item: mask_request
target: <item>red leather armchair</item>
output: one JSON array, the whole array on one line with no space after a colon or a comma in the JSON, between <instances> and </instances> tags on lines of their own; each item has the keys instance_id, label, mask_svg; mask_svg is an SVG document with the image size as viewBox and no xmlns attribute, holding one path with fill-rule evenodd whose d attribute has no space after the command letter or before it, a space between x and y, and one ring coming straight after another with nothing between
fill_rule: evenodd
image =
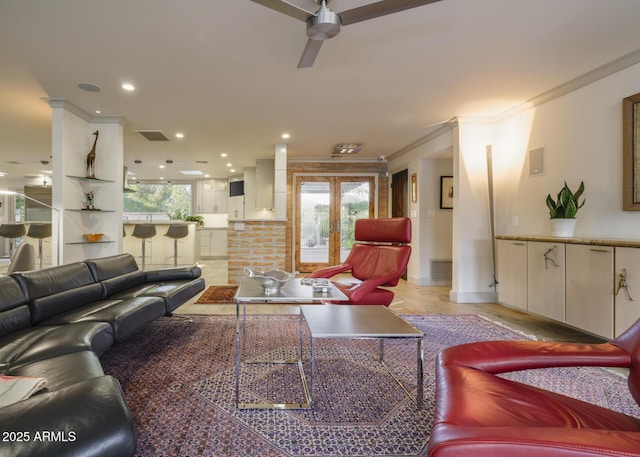
<instances>
[{"instance_id":1,"label":"red leather armchair","mask_svg":"<svg viewBox=\"0 0 640 457\"><path fill-rule=\"evenodd\" d=\"M411 222L409 218L388 218L384 219L360 219L355 222L355 237L356 241L344 263L315 271L307 276L313 278L330 278L340 273L350 272L359 282L346 284L348 283L333 282L349 299L348 304L389 305L394 297L393 292L379 287L384 286L388 287L395 286L406 269L410 256L411 248L408 244L411 240Z\"/></svg>"},{"instance_id":2,"label":"red leather armchair","mask_svg":"<svg viewBox=\"0 0 640 457\"><path fill-rule=\"evenodd\" d=\"M636 402L640 405L640 319L620 337L607 343L594 344L530 341L500 341L472 343L446 349L439 354L436 367L436 406L434 423L428 449L428 457L472 456L476 457L523 456L549 457L554 456L640 456L640 420L611 410L495 376L499 373L535 368L577 366L623 367L630 369L628 386Z\"/></svg>"}]
</instances>

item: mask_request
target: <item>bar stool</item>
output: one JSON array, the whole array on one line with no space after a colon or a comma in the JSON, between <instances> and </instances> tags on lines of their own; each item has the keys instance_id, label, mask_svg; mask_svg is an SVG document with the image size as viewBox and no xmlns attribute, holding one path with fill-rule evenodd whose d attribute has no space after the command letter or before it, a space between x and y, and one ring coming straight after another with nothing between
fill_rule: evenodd
<instances>
[{"instance_id":1,"label":"bar stool","mask_svg":"<svg viewBox=\"0 0 640 457\"><path fill-rule=\"evenodd\" d=\"M170 224L167 231L164 236L173 239L174 243L174 265L176 268L178 264L177 261L178 255L177 250L178 244L178 240L184 238L188 235L188 224Z\"/></svg>"},{"instance_id":2,"label":"bar stool","mask_svg":"<svg viewBox=\"0 0 640 457\"><path fill-rule=\"evenodd\" d=\"M48 238L52 236L52 223L31 223L27 232L26 236L31 238L38 239L38 248L39 268L42 269L43 261L43 239Z\"/></svg>"},{"instance_id":3,"label":"bar stool","mask_svg":"<svg viewBox=\"0 0 640 457\"><path fill-rule=\"evenodd\" d=\"M13 257L14 247L15 243L15 239L22 237L26 234L26 228L24 224L20 223L15 223L11 224L0 224L0 237L9 238L10 240L10 247L9 258Z\"/></svg>"},{"instance_id":4,"label":"bar stool","mask_svg":"<svg viewBox=\"0 0 640 457\"><path fill-rule=\"evenodd\" d=\"M142 240L142 268L144 271L145 265L145 245L147 239L152 238L156 236L156 229L155 225L151 224L135 224L134 229L131 236L138 238Z\"/></svg>"}]
</instances>

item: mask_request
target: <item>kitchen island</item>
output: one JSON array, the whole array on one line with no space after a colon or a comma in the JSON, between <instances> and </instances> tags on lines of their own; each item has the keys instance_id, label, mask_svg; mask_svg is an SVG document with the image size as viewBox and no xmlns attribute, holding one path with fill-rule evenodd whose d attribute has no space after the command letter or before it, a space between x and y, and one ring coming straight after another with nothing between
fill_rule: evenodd
<instances>
[{"instance_id":1,"label":"kitchen island","mask_svg":"<svg viewBox=\"0 0 640 457\"><path fill-rule=\"evenodd\" d=\"M142 240L132 236L135 224L152 224L156 226L156 236L146 240L146 269L151 269L160 267L173 266L174 262L174 244L173 239L165 236L170 224L185 224L189 226L188 236L178 240L178 265L191 265L195 264L197 260L196 251L196 224L182 221L173 221L167 220L161 221L127 220L122 222L124 227L123 248L123 252L129 253L135 257L137 261L141 266Z\"/></svg>"}]
</instances>

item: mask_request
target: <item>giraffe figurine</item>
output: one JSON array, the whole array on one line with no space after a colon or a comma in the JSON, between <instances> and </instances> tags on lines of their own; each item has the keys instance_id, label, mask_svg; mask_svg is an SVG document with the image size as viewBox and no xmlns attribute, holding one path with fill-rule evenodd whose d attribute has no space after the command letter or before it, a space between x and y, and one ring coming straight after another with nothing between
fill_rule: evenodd
<instances>
[{"instance_id":1,"label":"giraffe figurine","mask_svg":"<svg viewBox=\"0 0 640 457\"><path fill-rule=\"evenodd\" d=\"M97 130L92 134L96 136L92 147L86 158L86 177L94 179L96 178L95 173L96 146L99 134Z\"/></svg>"}]
</instances>

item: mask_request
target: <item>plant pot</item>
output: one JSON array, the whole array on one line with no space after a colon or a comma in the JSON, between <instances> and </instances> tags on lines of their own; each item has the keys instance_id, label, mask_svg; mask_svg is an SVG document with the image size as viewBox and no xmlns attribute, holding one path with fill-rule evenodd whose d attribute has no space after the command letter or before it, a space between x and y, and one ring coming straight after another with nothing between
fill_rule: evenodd
<instances>
[{"instance_id":1,"label":"plant pot","mask_svg":"<svg viewBox=\"0 0 640 457\"><path fill-rule=\"evenodd\" d=\"M552 231L552 236L557 237L569 238L573 236L577 219L550 219Z\"/></svg>"}]
</instances>

